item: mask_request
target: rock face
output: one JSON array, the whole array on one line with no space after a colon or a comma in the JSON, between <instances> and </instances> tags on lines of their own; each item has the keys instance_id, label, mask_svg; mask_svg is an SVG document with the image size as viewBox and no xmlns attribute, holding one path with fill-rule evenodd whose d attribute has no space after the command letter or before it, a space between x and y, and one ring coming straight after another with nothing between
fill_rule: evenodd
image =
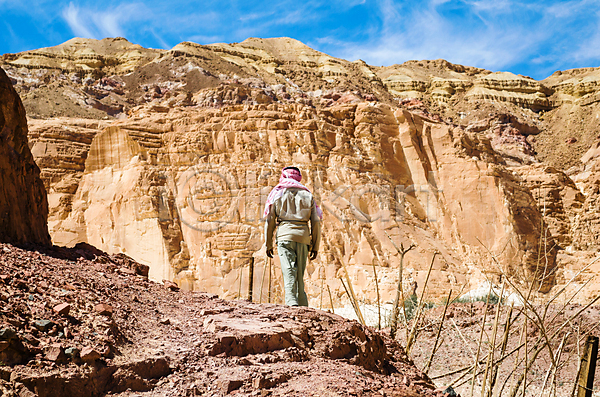
<instances>
[{"instance_id":1,"label":"rock face","mask_svg":"<svg viewBox=\"0 0 600 397\"><path fill-rule=\"evenodd\" d=\"M540 262L539 236L546 233L545 223L529 190L504 165L488 139L412 112L385 104L364 103L339 105L320 110L304 105L238 105L219 108L177 108L158 113L151 104L135 109L127 120L117 121L95 135L85 152L85 163L64 174L48 172L51 203L56 203L49 220L55 244L70 245L83 241L110 252L122 252L149 266L151 279L172 279L186 289L207 290L232 299L247 288L248 257L255 256L254 284L258 287L269 274L264 254L261 217L263 205L283 166L291 164L298 166L324 209L323 244L319 258L308 266L308 288L312 306L322 299L323 287L331 289L335 306L346 300L340 278L348 271L360 300L375 302L373 266L377 266L379 285L384 301L394 299L399 256L393 244L418 245L418 250L407 254L408 284L415 281L422 286L433 253L439 251L429 286L432 296L443 293L448 285L477 284L489 273L500 276L501 270L487 267L490 252L498 253L502 270L517 274L523 280L535 274ZM59 148L68 147L69 132L83 122L62 120L31 123L35 138L33 148L41 164L62 160ZM548 249L543 259L549 273L555 266L556 249ZM255 300L267 300L267 294L255 288ZM553 286L553 277L544 279L543 291ZM278 272L272 271L279 289Z\"/></svg>"},{"instance_id":2,"label":"rock face","mask_svg":"<svg viewBox=\"0 0 600 397\"><path fill-rule=\"evenodd\" d=\"M262 39L250 38L241 43L200 45L184 41L168 51L142 48L122 38L95 40L75 38L58 46L2 56L0 62L23 99L29 117L42 118L62 116L100 119L125 116L135 106L154 101L166 106L181 105L221 106L227 104L285 102L327 107L339 103L375 100L392 105L417 100L449 123L476 128L491 138L494 148L512 161L521 164L544 160L548 165L559 167L576 165L597 137L598 69L590 68L558 72L541 81L504 72L493 73L483 69L453 64L443 60L413 61L387 67L373 67L361 61L349 62L314 50L295 40L287 38Z\"/></svg>"},{"instance_id":3,"label":"rock face","mask_svg":"<svg viewBox=\"0 0 600 397\"><path fill-rule=\"evenodd\" d=\"M507 273L521 280L537 279L537 291L544 292L563 282L593 254L597 233L594 154L582 162L580 158L595 142L597 133L596 68L557 72L544 81L437 61L412 61L388 67L372 67L361 61L351 62L320 53L293 39L249 39L241 43L204 45L185 42L168 51L144 49L119 38L100 40L74 39L57 47L4 55L1 62L29 111L31 148L40 169L50 202L49 227L54 243L71 245L84 241L112 253L123 253L149 266L151 279L174 280L183 288L208 290L230 299L246 293L250 257L255 257L254 300L268 300L268 280L273 277L273 300L281 297L279 274L265 261L260 218L265 199L284 165L299 165L325 211L323 247L318 259L308 266L308 287L312 306L348 302L340 280L348 273L360 300L372 303L376 300L374 272L384 301L394 299L400 258L393 243L418 246L405 256L405 282L422 288L433 253L437 253L428 287L432 299L451 288L472 287L489 278L496 281Z\"/></svg>"},{"instance_id":4,"label":"rock face","mask_svg":"<svg viewBox=\"0 0 600 397\"><path fill-rule=\"evenodd\" d=\"M29 148L27 138L27 122L24 109L20 99L3 70L0 71L0 187L0 242L50 244L50 238L46 224L48 213L48 203L45 189L40 177L40 171L34 160Z\"/></svg>"}]
</instances>

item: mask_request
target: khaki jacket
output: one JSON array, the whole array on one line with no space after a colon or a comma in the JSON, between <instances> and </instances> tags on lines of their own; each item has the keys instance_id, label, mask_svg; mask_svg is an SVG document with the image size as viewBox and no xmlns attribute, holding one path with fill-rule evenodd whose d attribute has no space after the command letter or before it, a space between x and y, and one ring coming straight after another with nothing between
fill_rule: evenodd
<instances>
[{"instance_id":1,"label":"khaki jacket","mask_svg":"<svg viewBox=\"0 0 600 397\"><path fill-rule=\"evenodd\" d=\"M287 188L279 199L275 200L267 216L265 224L266 248L269 249L273 248L273 234L277 226L277 241L293 241L309 245L309 251L318 251L321 235L321 228L320 219L317 213L313 196L309 191L297 188Z\"/></svg>"}]
</instances>

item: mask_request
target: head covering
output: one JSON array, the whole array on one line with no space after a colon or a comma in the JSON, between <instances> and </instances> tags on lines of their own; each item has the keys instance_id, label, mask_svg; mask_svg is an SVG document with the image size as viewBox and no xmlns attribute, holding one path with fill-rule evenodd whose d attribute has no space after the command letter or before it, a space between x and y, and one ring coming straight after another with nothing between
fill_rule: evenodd
<instances>
[{"instance_id":1,"label":"head covering","mask_svg":"<svg viewBox=\"0 0 600 397\"><path fill-rule=\"evenodd\" d=\"M272 189L267 198L263 214L263 218L269 215L270 208L274 201L281 197L287 188L299 188L310 192L310 190L300 182L302 178L300 170L295 167L287 167L282 170L278 185ZM318 217L321 219L323 214L319 206L315 204Z\"/></svg>"},{"instance_id":2,"label":"head covering","mask_svg":"<svg viewBox=\"0 0 600 397\"><path fill-rule=\"evenodd\" d=\"M300 170L296 167L285 167L282 171L282 173L280 177L280 184L282 181L282 179L290 179L290 178L298 182L300 182L302 178L302 176Z\"/></svg>"}]
</instances>

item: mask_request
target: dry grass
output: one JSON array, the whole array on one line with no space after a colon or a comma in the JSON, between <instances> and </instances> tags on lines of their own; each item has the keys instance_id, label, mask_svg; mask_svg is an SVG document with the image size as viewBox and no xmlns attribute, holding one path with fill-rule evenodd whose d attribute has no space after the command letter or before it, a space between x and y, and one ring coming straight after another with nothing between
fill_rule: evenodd
<instances>
[{"instance_id":1,"label":"dry grass","mask_svg":"<svg viewBox=\"0 0 600 397\"><path fill-rule=\"evenodd\" d=\"M590 310L600 299L600 295L584 305L571 305L574 298L592 279L585 280L572 294L566 294L569 288L599 257L595 259L576 274L561 288L542 303L536 303L533 297L550 273L542 262L529 282L513 277L502 268L494 255L488 250L494 267L503 280L499 302L494 305L489 302L451 304L451 291L448 295L441 317L438 310L424 310L428 276L423 285L415 314L412 318L408 315L406 303L411 299L404 294L402 286L402 264L400 268L398 290L392 314L391 335L404 339L407 353L441 387L452 386L464 395L485 397L506 396L535 396L544 397L567 396L574 394L582 347L586 336L600 327L600 315L597 310ZM504 305L502 298L506 292L520 297L521 305ZM401 316L406 333L405 339L396 332ZM408 249L394 245L402 260ZM487 324L488 310L493 312L493 324ZM600 379L597 375L596 388L600 390ZM493 294L491 284L487 299ZM445 321L448 316L451 322Z\"/></svg>"}]
</instances>

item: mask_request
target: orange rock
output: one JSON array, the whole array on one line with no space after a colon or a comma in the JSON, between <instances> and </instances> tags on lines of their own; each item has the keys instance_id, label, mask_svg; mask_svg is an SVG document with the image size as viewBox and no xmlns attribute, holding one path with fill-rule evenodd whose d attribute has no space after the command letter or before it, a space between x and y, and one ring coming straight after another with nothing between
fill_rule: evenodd
<instances>
[{"instance_id":1,"label":"orange rock","mask_svg":"<svg viewBox=\"0 0 600 397\"><path fill-rule=\"evenodd\" d=\"M344 292L337 273L342 263L346 266L359 299L372 302L377 300L371 266L380 265L379 278L390 281L380 284L381 300L393 300L400 257L386 233L398 244L418 243L420 252L412 251L406 256L414 281L423 285L432 252L438 251L429 287L442 295L452 285L470 284L473 289L486 279L481 270L489 267L489 250L500 253L497 260L523 278L533 275L538 262L539 244L544 228L542 216L528 188L501 164L501 158L487 138L381 102L335 105L322 112L308 106L275 104L172 111L158 114L148 107L140 107L127 119L94 134L84 129L91 140L85 165L78 168L81 178L68 173L61 180L73 187L53 199L53 235L57 244L70 244L75 237L86 236L88 243L108 251L121 251L137 261L149 264L149 278L156 280L171 279L166 288L199 289L232 299L246 284L248 257L255 256L260 269L266 268L259 252L263 244L261 216L265 197L278 180L281 164L272 164L270 158L301 167L307 186L315 191L325 211L324 221L333 232L323 238L319 258L311 263L324 269L324 279L335 296ZM311 300L320 297L320 283L311 280L307 291ZM548 250L547 269L555 268L555 250ZM252 131L237 128L250 119L257 127ZM68 153L68 136L59 143ZM152 156L160 156L166 163L155 163ZM58 145L57 139L38 144ZM187 149L192 146L203 148L196 153ZM199 159L210 158L205 166Z\"/></svg>"},{"instance_id":2,"label":"orange rock","mask_svg":"<svg viewBox=\"0 0 600 397\"><path fill-rule=\"evenodd\" d=\"M97 304L94 308L95 311L100 314L108 317L112 316L114 310L112 306L104 303L99 303L101 304Z\"/></svg>"},{"instance_id":3,"label":"orange rock","mask_svg":"<svg viewBox=\"0 0 600 397\"><path fill-rule=\"evenodd\" d=\"M177 291L179 290L179 286L175 283L171 281L167 280L162 280L165 287L166 288L172 291Z\"/></svg>"},{"instance_id":4,"label":"orange rock","mask_svg":"<svg viewBox=\"0 0 600 397\"><path fill-rule=\"evenodd\" d=\"M64 348L59 344L53 344L46 349L45 355L48 360L56 362L61 362L66 360L66 356L64 350Z\"/></svg>"},{"instance_id":5,"label":"orange rock","mask_svg":"<svg viewBox=\"0 0 600 397\"><path fill-rule=\"evenodd\" d=\"M71 307L71 305L67 303L61 303L63 304L56 305L53 309L54 312L58 314L63 316L67 316L69 314Z\"/></svg>"},{"instance_id":6,"label":"orange rock","mask_svg":"<svg viewBox=\"0 0 600 397\"><path fill-rule=\"evenodd\" d=\"M0 70L0 129L2 136L0 143L0 187L0 211L3 215L0 219L0 241L5 242L50 244L50 237L48 233L47 222L48 213L47 194L40 176L40 171L35 162L29 147L27 135L28 129L25 109L19 97L4 70Z\"/></svg>"},{"instance_id":7,"label":"orange rock","mask_svg":"<svg viewBox=\"0 0 600 397\"><path fill-rule=\"evenodd\" d=\"M101 354L97 351L94 349L90 347L86 347L81 350L80 355L81 359L85 362L92 362L97 360L101 358Z\"/></svg>"},{"instance_id":8,"label":"orange rock","mask_svg":"<svg viewBox=\"0 0 600 397\"><path fill-rule=\"evenodd\" d=\"M9 347L10 343L9 341L0 341L0 352L4 351L5 350Z\"/></svg>"}]
</instances>

